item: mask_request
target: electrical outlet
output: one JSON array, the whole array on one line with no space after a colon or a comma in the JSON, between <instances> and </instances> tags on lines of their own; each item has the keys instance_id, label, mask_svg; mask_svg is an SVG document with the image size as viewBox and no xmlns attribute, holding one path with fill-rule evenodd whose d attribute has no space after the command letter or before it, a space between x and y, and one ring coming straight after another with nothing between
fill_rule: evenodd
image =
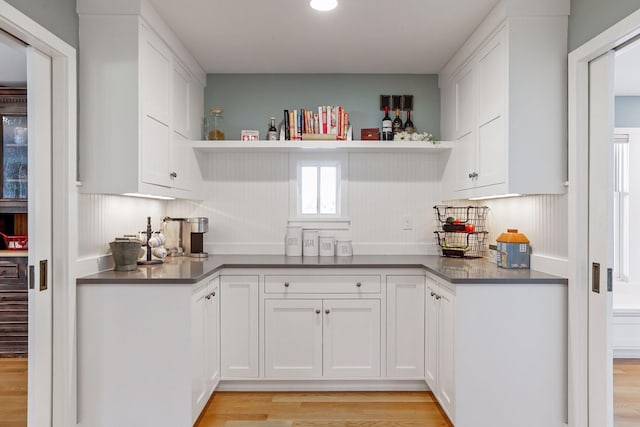
<instances>
[{"instance_id":1,"label":"electrical outlet","mask_svg":"<svg viewBox=\"0 0 640 427\"><path fill-rule=\"evenodd\" d=\"M413 220L411 215L403 215L402 218L402 229L405 230L412 230L413 228Z\"/></svg>"}]
</instances>

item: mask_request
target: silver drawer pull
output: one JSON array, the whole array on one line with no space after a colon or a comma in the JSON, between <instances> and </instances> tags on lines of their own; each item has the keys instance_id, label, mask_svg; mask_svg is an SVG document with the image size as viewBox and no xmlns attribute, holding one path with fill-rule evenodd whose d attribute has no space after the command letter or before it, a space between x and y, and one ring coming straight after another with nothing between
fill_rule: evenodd
<instances>
[{"instance_id":1,"label":"silver drawer pull","mask_svg":"<svg viewBox=\"0 0 640 427\"><path fill-rule=\"evenodd\" d=\"M209 294L205 296L206 301L207 300L210 300L211 298L211 294Z\"/></svg>"},{"instance_id":2,"label":"silver drawer pull","mask_svg":"<svg viewBox=\"0 0 640 427\"><path fill-rule=\"evenodd\" d=\"M439 295L437 295L435 296L436 300L440 300L441 298L441 296Z\"/></svg>"},{"instance_id":3,"label":"silver drawer pull","mask_svg":"<svg viewBox=\"0 0 640 427\"><path fill-rule=\"evenodd\" d=\"M316 314L320 314L321 310L319 309L317 309L315 310Z\"/></svg>"},{"instance_id":4,"label":"silver drawer pull","mask_svg":"<svg viewBox=\"0 0 640 427\"><path fill-rule=\"evenodd\" d=\"M289 285L289 282L284 282L284 287L289 287L290 283Z\"/></svg>"},{"instance_id":5,"label":"silver drawer pull","mask_svg":"<svg viewBox=\"0 0 640 427\"><path fill-rule=\"evenodd\" d=\"M362 287L362 283L361 282L357 282L356 285L358 287Z\"/></svg>"},{"instance_id":6,"label":"silver drawer pull","mask_svg":"<svg viewBox=\"0 0 640 427\"><path fill-rule=\"evenodd\" d=\"M215 297L216 296L216 292L214 290L211 294L212 297Z\"/></svg>"},{"instance_id":7,"label":"silver drawer pull","mask_svg":"<svg viewBox=\"0 0 640 427\"><path fill-rule=\"evenodd\" d=\"M430 294L431 297L434 297L435 295L436 294L432 291Z\"/></svg>"},{"instance_id":8,"label":"silver drawer pull","mask_svg":"<svg viewBox=\"0 0 640 427\"><path fill-rule=\"evenodd\" d=\"M330 309L326 309L325 312L327 314L331 313L330 312Z\"/></svg>"}]
</instances>

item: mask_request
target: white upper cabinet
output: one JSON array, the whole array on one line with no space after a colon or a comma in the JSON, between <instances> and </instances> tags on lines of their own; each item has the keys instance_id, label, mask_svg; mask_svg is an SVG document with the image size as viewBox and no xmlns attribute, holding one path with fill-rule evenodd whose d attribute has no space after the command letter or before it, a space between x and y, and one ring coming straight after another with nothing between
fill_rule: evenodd
<instances>
[{"instance_id":1,"label":"white upper cabinet","mask_svg":"<svg viewBox=\"0 0 640 427\"><path fill-rule=\"evenodd\" d=\"M79 131L80 175L83 192L115 194L135 193L146 195L198 199L201 187L199 169L188 140L199 137L204 105L205 73L145 0L133 1L126 5L110 4L106 6L92 0L78 0L80 43L83 53L79 61L81 119Z\"/></svg>"},{"instance_id":2,"label":"white upper cabinet","mask_svg":"<svg viewBox=\"0 0 640 427\"><path fill-rule=\"evenodd\" d=\"M443 138L454 140L454 149L446 168L444 179L445 199L455 199L512 194L563 194L566 176L566 58L567 16L562 8L551 2L546 2L531 10L514 0L504 0L492 12L439 74L442 99L441 110Z\"/></svg>"}]
</instances>

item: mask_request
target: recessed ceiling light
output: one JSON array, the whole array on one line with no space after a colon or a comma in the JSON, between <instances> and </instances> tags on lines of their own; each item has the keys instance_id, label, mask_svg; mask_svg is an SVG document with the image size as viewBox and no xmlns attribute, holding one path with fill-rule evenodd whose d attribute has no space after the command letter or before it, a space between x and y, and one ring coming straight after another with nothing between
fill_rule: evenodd
<instances>
[{"instance_id":1,"label":"recessed ceiling light","mask_svg":"<svg viewBox=\"0 0 640 427\"><path fill-rule=\"evenodd\" d=\"M320 11L327 11L332 10L336 8L338 3L337 0L311 0L310 2L310 6L314 9Z\"/></svg>"}]
</instances>

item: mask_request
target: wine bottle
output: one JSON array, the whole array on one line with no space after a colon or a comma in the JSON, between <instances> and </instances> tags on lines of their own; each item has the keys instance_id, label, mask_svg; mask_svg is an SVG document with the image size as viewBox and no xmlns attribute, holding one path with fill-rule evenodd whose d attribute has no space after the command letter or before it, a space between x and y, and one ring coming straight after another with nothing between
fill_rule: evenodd
<instances>
[{"instance_id":1,"label":"wine bottle","mask_svg":"<svg viewBox=\"0 0 640 427\"><path fill-rule=\"evenodd\" d=\"M382 120L382 128L381 139L384 141L388 141L393 140L393 134L392 121L389 115L389 107L385 105L384 110L385 114Z\"/></svg>"},{"instance_id":2,"label":"wine bottle","mask_svg":"<svg viewBox=\"0 0 640 427\"><path fill-rule=\"evenodd\" d=\"M399 108L397 108L396 111L396 115L392 123L392 127L393 133L394 135L398 133L403 131L403 125Z\"/></svg>"},{"instance_id":3,"label":"wine bottle","mask_svg":"<svg viewBox=\"0 0 640 427\"><path fill-rule=\"evenodd\" d=\"M404 131L410 134L414 133L415 131L414 125L411 119L411 110L407 110L407 119L404 125Z\"/></svg>"},{"instance_id":4,"label":"wine bottle","mask_svg":"<svg viewBox=\"0 0 640 427\"><path fill-rule=\"evenodd\" d=\"M275 124L275 118L271 116L270 123L270 124L267 135L268 135L267 139L270 141L277 141L278 138L277 131Z\"/></svg>"}]
</instances>

